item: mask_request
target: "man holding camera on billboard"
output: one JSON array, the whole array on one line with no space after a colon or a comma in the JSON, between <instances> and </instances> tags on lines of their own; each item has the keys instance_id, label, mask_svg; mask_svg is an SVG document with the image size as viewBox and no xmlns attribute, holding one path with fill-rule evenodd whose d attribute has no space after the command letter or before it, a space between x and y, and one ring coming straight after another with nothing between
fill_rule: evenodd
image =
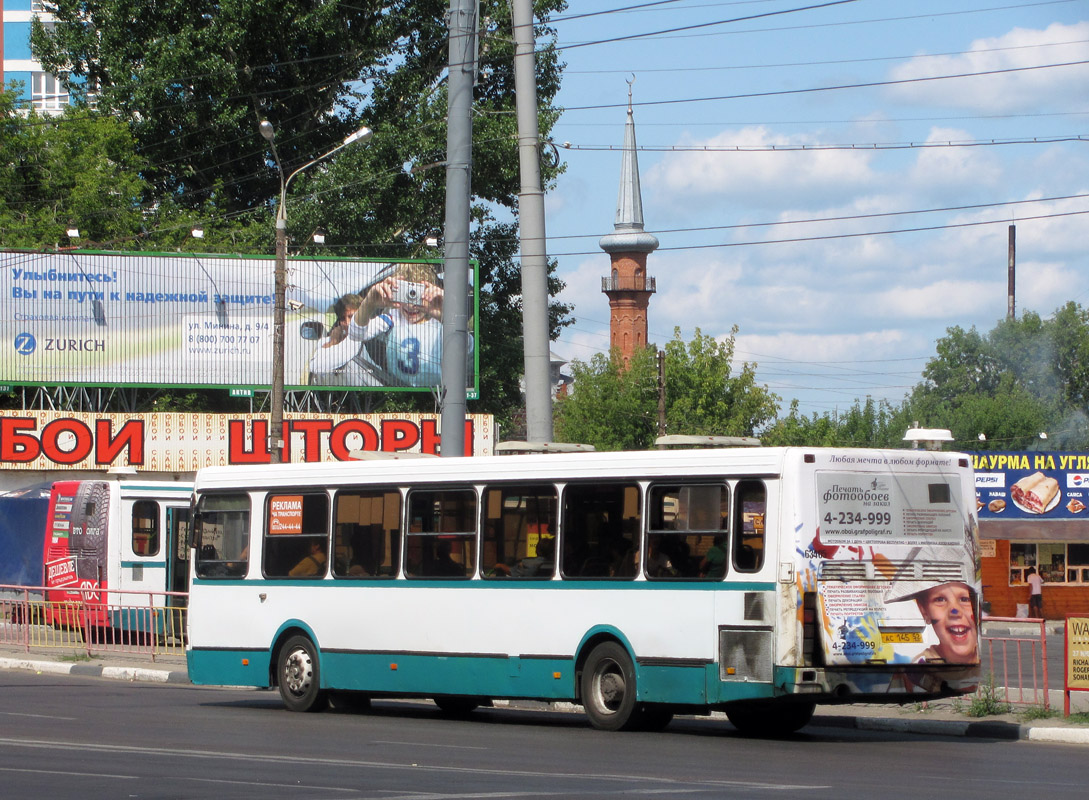
<instances>
[{"instance_id":1,"label":"man holding camera on billboard","mask_svg":"<svg viewBox=\"0 0 1089 800\"><path fill-rule=\"evenodd\" d=\"M441 378L442 326L443 290L437 283L437 278L432 266L425 264L403 264L392 275L373 285L366 293L360 306L349 323L348 334L354 340L363 342L384 341L385 369L399 385L419 387L440 385Z\"/></svg>"}]
</instances>

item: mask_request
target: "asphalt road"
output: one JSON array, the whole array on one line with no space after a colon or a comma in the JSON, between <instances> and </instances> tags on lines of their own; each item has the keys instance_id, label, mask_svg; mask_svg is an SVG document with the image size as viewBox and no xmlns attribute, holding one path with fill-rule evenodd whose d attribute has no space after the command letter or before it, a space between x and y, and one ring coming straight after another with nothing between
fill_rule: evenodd
<instances>
[{"instance_id":1,"label":"asphalt road","mask_svg":"<svg viewBox=\"0 0 1089 800\"><path fill-rule=\"evenodd\" d=\"M376 703L370 713L297 714L285 711L274 692L145 684L14 671L0 672L0 796L15 798L270 798L363 798L379 800L466 800L473 798L607 798L623 796L765 798L770 796L859 800L929 797L950 792L960 800L1001 796L1084 797L1089 776L1082 747L812 727L785 741L742 739L726 721L679 718L663 733L612 734L592 730L581 715L501 709L480 710L468 720L445 719L431 703Z\"/></svg>"}]
</instances>

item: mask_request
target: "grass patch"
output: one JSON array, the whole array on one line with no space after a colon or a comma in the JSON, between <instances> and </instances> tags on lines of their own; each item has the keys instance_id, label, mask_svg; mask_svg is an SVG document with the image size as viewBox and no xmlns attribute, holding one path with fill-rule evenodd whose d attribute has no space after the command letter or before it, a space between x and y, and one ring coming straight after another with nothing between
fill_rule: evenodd
<instances>
[{"instance_id":1,"label":"grass patch","mask_svg":"<svg viewBox=\"0 0 1089 800\"><path fill-rule=\"evenodd\" d=\"M1059 712L1039 706L1029 706L1017 714L1021 720L1026 722L1036 720L1053 718L1059 716Z\"/></svg>"},{"instance_id":2,"label":"grass patch","mask_svg":"<svg viewBox=\"0 0 1089 800\"><path fill-rule=\"evenodd\" d=\"M93 660L93 657L85 653L71 653L59 657L58 660L62 662L88 662Z\"/></svg>"},{"instance_id":3,"label":"grass patch","mask_svg":"<svg viewBox=\"0 0 1089 800\"><path fill-rule=\"evenodd\" d=\"M980 717L1000 715L1011 713L1011 706L999 698L995 688L993 676L990 676L987 683L980 685L976 693L972 698L966 713L971 717Z\"/></svg>"}]
</instances>

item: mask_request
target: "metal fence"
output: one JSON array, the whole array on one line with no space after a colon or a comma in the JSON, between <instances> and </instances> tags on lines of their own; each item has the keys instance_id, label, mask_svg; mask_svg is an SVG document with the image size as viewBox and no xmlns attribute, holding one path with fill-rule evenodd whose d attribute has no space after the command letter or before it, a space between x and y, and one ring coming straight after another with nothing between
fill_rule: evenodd
<instances>
[{"instance_id":1,"label":"metal fence","mask_svg":"<svg viewBox=\"0 0 1089 800\"><path fill-rule=\"evenodd\" d=\"M1046 631L1046 620L1033 618L1013 618L988 616L985 621L988 625L996 623L1008 623L1022 627L1029 626L1030 632L1020 635L1012 632L1002 635L981 635L984 647L984 666L994 681L996 695L1004 702L1011 704L1040 705L1049 710L1049 696Z\"/></svg>"},{"instance_id":2,"label":"metal fence","mask_svg":"<svg viewBox=\"0 0 1089 800\"><path fill-rule=\"evenodd\" d=\"M171 592L86 591L82 600L50 601L48 592L57 593L40 586L31 587L0 584L0 645L20 647L28 652L36 648L55 648L84 652L88 654L119 653L146 656L154 660L159 656L184 656L187 594Z\"/></svg>"}]
</instances>

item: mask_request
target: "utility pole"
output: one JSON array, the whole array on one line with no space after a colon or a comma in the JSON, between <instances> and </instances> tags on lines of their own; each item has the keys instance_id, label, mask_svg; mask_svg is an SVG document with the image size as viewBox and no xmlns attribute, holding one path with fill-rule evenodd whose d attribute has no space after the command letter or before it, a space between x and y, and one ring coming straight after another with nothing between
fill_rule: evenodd
<instances>
[{"instance_id":1,"label":"utility pole","mask_svg":"<svg viewBox=\"0 0 1089 800\"><path fill-rule=\"evenodd\" d=\"M545 218L543 192L541 179L532 0L513 0L512 15L515 49L514 65L520 172L519 216L523 321L525 396L527 440L537 442L552 442L553 434Z\"/></svg>"},{"instance_id":2,"label":"utility pole","mask_svg":"<svg viewBox=\"0 0 1089 800\"><path fill-rule=\"evenodd\" d=\"M662 436L666 435L665 371L665 352L659 349L656 353L657 359L657 384L658 406L658 418L657 435ZM659 449L667 449L663 446L659 446Z\"/></svg>"},{"instance_id":3,"label":"utility pole","mask_svg":"<svg viewBox=\"0 0 1089 800\"><path fill-rule=\"evenodd\" d=\"M449 34L449 68L447 126L446 211L444 233L444 262L443 339L440 395L441 457L459 457L465 454L466 384L468 342L468 297L472 126L471 116L476 56L476 0L450 0L447 23Z\"/></svg>"},{"instance_id":4,"label":"utility pole","mask_svg":"<svg viewBox=\"0 0 1089 800\"><path fill-rule=\"evenodd\" d=\"M1016 251L1016 226L1012 223L1009 227L1008 242L1008 303L1007 318L1011 321L1015 319L1015 273Z\"/></svg>"}]
</instances>

